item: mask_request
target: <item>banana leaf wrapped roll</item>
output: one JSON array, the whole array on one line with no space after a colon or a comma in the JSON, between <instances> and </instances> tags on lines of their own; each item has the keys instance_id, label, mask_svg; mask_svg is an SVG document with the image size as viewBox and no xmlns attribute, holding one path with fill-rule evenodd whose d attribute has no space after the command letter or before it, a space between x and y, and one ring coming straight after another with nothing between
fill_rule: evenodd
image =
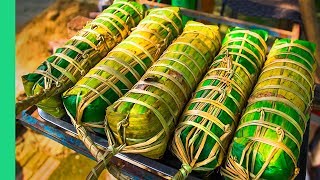
<instances>
[{"instance_id":1,"label":"banana leaf wrapped roll","mask_svg":"<svg viewBox=\"0 0 320 180\"><path fill-rule=\"evenodd\" d=\"M106 123L106 130L109 141L109 146L114 151L107 151L105 155L106 159L100 159L100 165L104 162L108 162L111 157L116 153L120 151L124 153L136 153L150 158L157 159L161 157L165 151L171 134L173 131L179 115L194 89L206 71L219 49L221 41L218 27L213 25L206 25L193 21L189 21L186 25L183 32L167 49L155 64L149 68L145 75L124 96L107 108ZM101 166L98 165L95 170L101 172Z\"/></svg>"},{"instance_id":2,"label":"banana leaf wrapped roll","mask_svg":"<svg viewBox=\"0 0 320 180\"><path fill-rule=\"evenodd\" d=\"M293 179L298 175L299 171L297 164L298 159L305 129L310 116L310 107L313 96L314 82L313 75L316 67L315 60L313 55L315 48L313 44L306 41L296 40L282 39L275 42L269 54L257 83L248 101L248 104L241 118L232 143L229 149L227 160L225 166L222 170L222 174L226 177L232 179Z\"/></svg>"},{"instance_id":3,"label":"banana leaf wrapped roll","mask_svg":"<svg viewBox=\"0 0 320 180\"><path fill-rule=\"evenodd\" d=\"M138 3L126 0L117 0L108 8L101 13L97 18L90 22L81 30L61 47L57 49L55 53L49 57L32 73L23 76L22 79L25 91L28 97L27 99L16 104L16 113L20 112L27 107L35 104L46 112L58 118L62 117L65 113L61 99L61 94L66 90L72 86L106 55L111 49L128 36L132 28L136 27L145 14L145 7Z\"/></svg>"},{"instance_id":4,"label":"banana leaf wrapped roll","mask_svg":"<svg viewBox=\"0 0 320 180\"><path fill-rule=\"evenodd\" d=\"M82 79L77 82L75 86L70 89L63 94L63 101L69 115L74 120L77 125L82 125L89 130L94 130L100 133L104 133L104 121L106 113L106 108L127 92L142 76L147 70L160 56L169 45L182 31L182 22L179 8L175 7L167 7L169 8L152 9L148 15L143 19L129 37L116 46L113 50L85 75Z\"/></svg>"},{"instance_id":5,"label":"banana leaf wrapped roll","mask_svg":"<svg viewBox=\"0 0 320 180\"><path fill-rule=\"evenodd\" d=\"M260 30L247 30L240 28L230 28L222 43L222 47L219 53L215 58L208 72L198 86L193 96L186 107L175 130L171 148L173 153L182 161L182 167L172 179L185 179L189 173L193 170L203 173L207 173L220 166L225 156L229 143L236 128L240 113L244 107L264 62L267 49L266 42L268 35L266 31Z\"/></svg>"}]
</instances>

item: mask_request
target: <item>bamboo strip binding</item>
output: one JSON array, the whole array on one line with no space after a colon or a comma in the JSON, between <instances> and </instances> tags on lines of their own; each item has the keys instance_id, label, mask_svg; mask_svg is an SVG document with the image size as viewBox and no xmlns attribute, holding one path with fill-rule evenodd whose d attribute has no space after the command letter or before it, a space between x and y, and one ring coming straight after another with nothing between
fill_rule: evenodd
<instances>
[{"instance_id":1,"label":"bamboo strip binding","mask_svg":"<svg viewBox=\"0 0 320 180\"><path fill-rule=\"evenodd\" d=\"M145 72L151 64L148 64L145 58L149 58L152 63L158 59L160 55L176 35L180 34L180 30L173 32L168 26L162 25L168 23L176 23L166 17L162 23L158 23L160 27L157 29L153 27L154 23L153 17L148 15L135 29L126 40L122 42L117 46L83 78L71 89L63 94L65 98L73 94L73 91L81 92L83 88L90 90L83 95L78 94L80 101L77 102L75 119L78 124L84 124L88 129L93 128L104 128L103 120L95 120L96 122L89 122L83 121L83 113L88 106L99 98L103 99L107 105L111 105L114 101L110 101L110 95L104 93L112 89L120 98L128 90L141 78L141 72L139 73L134 69L138 66L142 67ZM148 35L154 37L152 41L141 35L141 33L148 33ZM125 85L126 90L121 89L116 85L120 82ZM134 84L127 76L128 72L132 74L134 78ZM162 12L168 11L169 12L173 11L169 8L164 8ZM93 79L99 82L99 83L93 86L92 83ZM175 14L171 18L176 18L180 19L180 17ZM123 56L130 57L129 59L121 59ZM137 42L144 42L144 44L140 44ZM153 12L159 12L158 10ZM150 13L152 16L154 13ZM164 34L168 34L165 37ZM134 46L137 50L133 48Z\"/></svg>"},{"instance_id":2,"label":"bamboo strip binding","mask_svg":"<svg viewBox=\"0 0 320 180\"><path fill-rule=\"evenodd\" d=\"M213 170L220 165L227 151L228 145L238 121L238 115L245 104L245 102L249 95L249 91L254 84L264 61L266 50L266 46L265 39L258 34L249 30L237 29L227 33L220 51L203 80L199 84L194 96L189 102L182 115L180 122L177 126L171 147L173 153L182 161L182 167L172 179L185 179L192 170L208 172ZM244 67L242 64L244 60L253 65L255 71L248 72L248 67ZM209 143L215 143L210 151L206 140L211 138L216 142ZM226 114L232 120L228 122L218 115L222 113ZM233 100L235 107L229 107L225 104L227 100ZM205 159L201 158L200 155L204 151L209 151ZM215 126L223 132L219 133L210 129ZM241 97L233 97L230 91L235 91ZM232 37L238 34L242 34L242 37ZM255 45L252 39L260 43ZM258 55L254 54L254 50L258 52ZM235 109L239 113L234 113ZM210 167L206 166L211 163ZM251 57L245 53L252 55ZM233 110L228 109L233 108Z\"/></svg>"},{"instance_id":3,"label":"bamboo strip binding","mask_svg":"<svg viewBox=\"0 0 320 180\"><path fill-rule=\"evenodd\" d=\"M137 153L152 158L158 158L162 156L174 127L177 122L177 118L188 99L195 86L199 81L204 73L206 68L212 60L220 45L220 37L217 26L206 26L200 23L194 22L189 22L180 37L168 47L166 51L161 57L146 73L142 78L130 91L111 106L107 108L106 125L106 133L109 140L109 147L120 148L122 149L115 152L131 153ZM134 130L140 123L135 120L135 118L142 119L150 114L154 115L154 123L159 123L162 129L156 129L157 131L146 135L140 139L135 134L141 133ZM147 109L147 112L140 115L119 113L116 109L123 105L130 104L130 103ZM135 98L135 95L144 96L155 100L158 103L151 103L148 101L143 101L139 98ZM190 52L195 53L195 57L199 57L198 59L190 58L183 53L187 47ZM89 176L91 179L98 170L102 163L102 159L99 164ZM113 153L108 152L103 159L107 162ZM191 31L191 26L195 26L196 30ZM201 67L198 71L196 66ZM176 47L180 51L175 51ZM189 65L194 63L194 67ZM164 111L169 114L164 115ZM195 74L196 80L192 74ZM170 84L172 88L168 88ZM160 104L159 108L156 104Z\"/></svg>"},{"instance_id":4,"label":"bamboo strip binding","mask_svg":"<svg viewBox=\"0 0 320 180\"><path fill-rule=\"evenodd\" d=\"M232 144L229 149L227 161L221 172L225 177L232 179L261 179L272 178L293 179L300 173L296 163L300 153L300 147L303 139L303 135L310 112L310 107L313 96L313 73L315 69L313 53L307 46L303 46L301 42L290 40L276 41L269 54L256 86L249 100L246 110L242 116ZM234 149L242 140L244 148L242 152L235 155L236 151ZM284 157L287 157L285 164L281 163ZM269 165L276 169L272 172ZM249 128L253 135L248 134ZM296 52L307 54L303 56ZM257 155L264 157L263 161ZM263 165L257 165L258 160ZM252 158L250 162L248 158Z\"/></svg>"},{"instance_id":5,"label":"bamboo strip binding","mask_svg":"<svg viewBox=\"0 0 320 180\"><path fill-rule=\"evenodd\" d=\"M175 22L166 18L161 22L167 26L155 27L155 24L148 21L154 19L151 15L155 13L165 13L172 12L172 8L164 8L159 11L151 11L149 15L139 24L126 40L122 42L117 46L83 78L71 89L63 94L65 98L66 98L75 91L79 90L77 94L77 100L81 99L76 102L76 115L72 114L66 105L67 112L78 132L78 135L95 158L99 160L103 158L105 153L95 145L86 132L96 128L104 128L105 125L103 120L96 122L87 122L83 121L83 117L85 110L91 103L100 98L107 103L106 107L100 105L99 108L105 110L105 108L114 102L109 99L112 98L109 94L104 93L111 89L114 90L120 97L129 89L133 86L133 85L127 75L130 71L137 82L140 78L140 74L134 72L139 64L145 70L151 65L147 63L148 57L152 62L152 63L158 59L160 55L176 36L180 34L181 28L176 32L170 28L171 23L177 23L177 26L181 27L181 20L178 8L173 9L179 13L170 15L170 18L175 20ZM147 32L150 36L153 36L152 42L139 34ZM120 89L117 85L118 82L123 82L126 86L127 90ZM89 91L80 98L78 98L83 89L88 89ZM99 80L97 86L92 86L92 80ZM109 137L108 142L112 145L113 139ZM131 57L128 59L119 59L124 56ZM108 76L102 76L101 73L108 73ZM137 42L145 42L144 44L140 44ZM117 63L113 67L111 63ZM138 50L132 48L134 45ZM109 132L105 132L108 136ZM120 67L115 66L120 64Z\"/></svg>"}]
</instances>

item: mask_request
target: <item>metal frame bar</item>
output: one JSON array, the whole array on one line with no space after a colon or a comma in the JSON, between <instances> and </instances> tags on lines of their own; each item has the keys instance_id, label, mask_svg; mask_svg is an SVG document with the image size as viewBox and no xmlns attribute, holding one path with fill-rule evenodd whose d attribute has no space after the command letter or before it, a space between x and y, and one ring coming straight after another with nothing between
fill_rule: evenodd
<instances>
[{"instance_id":1,"label":"metal frame bar","mask_svg":"<svg viewBox=\"0 0 320 180\"><path fill-rule=\"evenodd\" d=\"M269 34L271 36L282 38L288 38L299 39L300 33L300 25L298 24L293 24L293 26L292 31L285 30L268 26L258 24L245 21L228 17L220 16L203 12L198 11L184 8L180 7L180 8L182 15L186 15L194 18L198 20L204 20L213 23L220 24L224 24L230 26L236 26L244 28L256 28L266 30ZM161 3L154 2L146 0L140 0L140 3L144 4L150 9L151 8L164 7L170 7L170 5ZM89 16L91 17L89 18L94 18L100 14L100 12L91 12Z\"/></svg>"},{"instance_id":2,"label":"metal frame bar","mask_svg":"<svg viewBox=\"0 0 320 180\"><path fill-rule=\"evenodd\" d=\"M293 26L293 30L291 31L281 29L267 26L249 22L237 19L221 16L216 15L189 9L183 8L180 7L181 13L188 16L195 18L198 20L205 20L213 23L220 24L225 24L229 26L237 26L245 28L255 28L262 29L268 31L269 35L276 37L285 38L294 38L298 39L300 34L297 27L298 24ZM144 0L140 0L140 2L152 8L159 7L168 7L171 5L160 3Z\"/></svg>"}]
</instances>

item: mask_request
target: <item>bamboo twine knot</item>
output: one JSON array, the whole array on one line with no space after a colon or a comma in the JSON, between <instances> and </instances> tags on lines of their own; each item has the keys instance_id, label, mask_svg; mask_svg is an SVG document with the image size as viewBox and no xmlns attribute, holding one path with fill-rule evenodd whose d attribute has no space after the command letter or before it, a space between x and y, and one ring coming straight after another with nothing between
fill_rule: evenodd
<instances>
[{"instance_id":1,"label":"bamboo twine knot","mask_svg":"<svg viewBox=\"0 0 320 180\"><path fill-rule=\"evenodd\" d=\"M277 134L279 134L279 135L283 134L283 131L281 127L279 125L276 129Z\"/></svg>"},{"instance_id":2,"label":"bamboo twine knot","mask_svg":"<svg viewBox=\"0 0 320 180\"><path fill-rule=\"evenodd\" d=\"M99 50L103 43L103 41L104 43L106 39L104 35L100 34L97 39L99 42L98 42L96 47L93 49L98 50Z\"/></svg>"},{"instance_id":3,"label":"bamboo twine knot","mask_svg":"<svg viewBox=\"0 0 320 180\"><path fill-rule=\"evenodd\" d=\"M82 55L82 58L85 59L89 58L89 55L86 53Z\"/></svg>"},{"instance_id":4,"label":"bamboo twine knot","mask_svg":"<svg viewBox=\"0 0 320 180\"><path fill-rule=\"evenodd\" d=\"M62 83L60 81L56 81L55 85L57 86L55 87L60 87Z\"/></svg>"},{"instance_id":5,"label":"bamboo twine knot","mask_svg":"<svg viewBox=\"0 0 320 180\"><path fill-rule=\"evenodd\" d=\"M192 168L189 164L183 163L179 171L180 171L183 177L183 179L186 179L189 173L190 174L192 170Z\"/></svg>"},{"instance_id":6,"label":"bamboo twine knot","mask_svg":"<svg viewBox=\"0 0 320 180\"><path fill-rule=\"evenodd\" d=\"M117 133L122 137L122 141L119 142L122 144L127 144L125 143L126 141L126 128L129 124L129 119L128 121L129 115L128 113L127 116L119 122L117 124ZM122 136L121 133L121 129L123 130L122 132Z\"/></svg>"},{"instance_id":7,"label":"bamboo twine knot","mask_svg":"<svg viewBox=\"0 0 320 180\"><path fill-rule=\"evenodd\" d=\"M80 73L80 75L84 76L86 74L85 70L81 70Z\"/></svg>"},{"instance_id":8,"label":"bamboo twine knot","mask_svg":"<svg viewBox=\"0 0 320 180\"><path fill-rule=\"evenodd\" d=\"M87 25L89 24L89 28L93 30L98 27L98 26L94 24L90 24L88 20Z\"/></svg>"},{"instance_id":9,"label":"bamboo twine knot","mask_svg":"<svg viewBox=\"0 0 320 180\"><path fill-rule=\"evenodd\" d=\"M279 126L276 128L276 132L279 136L279 140L277 141L281 142L283 140L285 133L283 129Z\"/></svg>"},{"instance_id":10,"label":"bamboo twine knot","mask_svg":"<svg viewBox=\"0 0 320 180\"><path fill-rule=\"evenodd\" d=\"M107 149L107 151L111 153L112 155L112 156L118 153L119 152L118 148L116 148L113 146L108 146Z\"/></svg>"},{"instance_id":11,"label":"bamboo twine knot","mask_svg":"<svg viewBox=\"0 0 320 180\"><path fill-rule=\"evenodd\" d=\"M125 118L119 122L119 126L126 127L129 125L128 116L127 114L126 118Z\"/></svg>"},{"instance_id":12,"label":"bamboo twine knot","mask_svg":"<svg viewBox=\"0 0 320 180\"><path fill-rule=\"evenodd\" d=\"M102 160L104 161L104 162L106 166L108 162L110 158L111 158L115 155L119 153L126 145L127 144L123 144L119 145L118 147L116 147L113 145L108 146L103 156ZM100 160L102 159L97 159Z\"/></svg>"},{"instance_id":13,"label":"bamboo twine knot","mask_svg":"<svg viewBox=\"0 0 320 180\"><path fill-rule=\"evenodd\" d=\"M156 54L157 57L158 55L159 54L161 53L162 44L156 44L156 49L157 49L155 54Z\"/></svg>"},{"instance_id":14,"label":"bamboo twine knot","mask_svg":"<svg viewBox=\"0 0 320 180\"><path fill-rule=\"evenodd\" d=\"M228 124L224 126L224 130L226 133L230 133L232 130L229 124Z\"/></svg>"}]
</instances>

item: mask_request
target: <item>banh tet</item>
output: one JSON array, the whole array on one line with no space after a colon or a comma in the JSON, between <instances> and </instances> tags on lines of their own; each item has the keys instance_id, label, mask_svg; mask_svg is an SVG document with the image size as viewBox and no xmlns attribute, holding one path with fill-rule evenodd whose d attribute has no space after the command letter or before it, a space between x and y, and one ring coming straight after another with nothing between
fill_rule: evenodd
<instances>
[{"instance_id":1,"label":"banh tet","mask_svg":"<svg viewBox=\"0 0 320 180\"><path fill-rule=\"evenodd\" d=\"M165 151L180 114L195 88L202 78L220 47L221 39L218 27L213 25L206 25L197 22L189 21L186 25L182 34L171 44L154 65L150 67L144 76L124 96L107 108L106 121L106 131L109 142L109 147L104 155L98 158L99 163L88 177L91 178L96 174L100 174L104 168L104 164L109 161L112 156L119 152L140 154L147 157L155 159L161 158Z\"/></svg>"},{"instance_id":2,"label":"banh tet","mask_svg":"<svg viewBox=\"0 0 320 180\"><path fill-rule=\"evenodd\" d=\"M228 153L227 160L221 174L230 179L293 179L298 175L299 171L297 164L304 133L310 116L310 106L313 98L314 84L313 74L316 68L314 55L315 47L312 43L300 40L281 39L276 41L271 49L257 83L248 101L248 104L242 116L237 129Z\"/></svg>"},{"instance_id":3,"label":"banh tet","mask_svg":"<svg viewBox=\"0 0 320 180\"><path fill-rule=\"evenodd\" d=\"M57 49L55 53L49 57L32 73L22 76L23 85L28 98L22 101L17 102L16 107L16 114L29 107L36 104L40 108L51 115L57 118L61 118L66 114L61 99L61 94L66 90L71 87L105 56L113 48L120 42L128 36L132 28L136 27L140 21L144 16L146 8L142 5L133 1L123 0L116 0L112 5L105 10L95 19L90 22L81 30L61 47Z\"/></svg>"},{"instance_id":4,"label":"banh tet","mask_svg":"<svg viewBox=\"0 0 320 180\"><path fill-rule=\"evenodd\" d=\"M267 49L266 41L268 36L267 32L262 30L248 30L240 28L230 28L223 40L221 49L219 53L215 58L208 72L198 86L194 94L185 109L176 128L171 147L173 153L179 158L182 163L182 167L172 179L186 179L188 175L191 171L196 171L204 174L208 174L221 165L226 154L230 141L237 126L242 110L245 106L252 89L255 84L264 62Z\"/></svg>"}]
</instances>

